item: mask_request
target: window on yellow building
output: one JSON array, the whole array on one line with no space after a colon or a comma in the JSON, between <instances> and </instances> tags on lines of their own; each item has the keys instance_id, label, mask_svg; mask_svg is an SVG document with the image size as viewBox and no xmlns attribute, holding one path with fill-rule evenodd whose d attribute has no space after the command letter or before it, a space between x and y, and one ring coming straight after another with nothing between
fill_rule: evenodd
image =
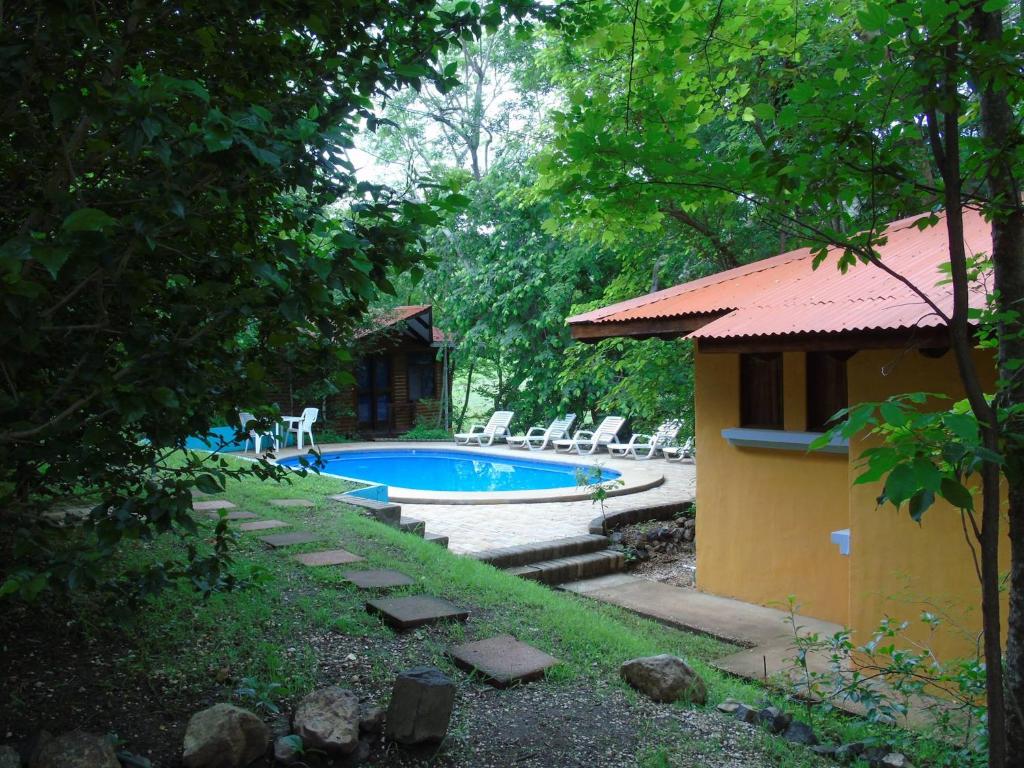
<instances>
[{"instance_id":1,"label":"window on yellow building","mask_svg":"<svg viewBox=\"0 0 1024 768\"><path fill-rule=\"evenodd\" d=\"M851 354L846 352L808 352L806 356L807 418L807 430L814 432L824 432L832 426L832 417L840 410L848 406L846 361Z\"/></svg>"},{"instance_id":2,"label":"window on yellow building","mask_svg":"<svg viewBox=\"0 0 1024 768\"><path fill-rule=\"evenodd\" d=\"M783 370L781 353L751 353L740 355L741 426L751 428L774 429L783 429Z\"/></svg>"}]
</instances>

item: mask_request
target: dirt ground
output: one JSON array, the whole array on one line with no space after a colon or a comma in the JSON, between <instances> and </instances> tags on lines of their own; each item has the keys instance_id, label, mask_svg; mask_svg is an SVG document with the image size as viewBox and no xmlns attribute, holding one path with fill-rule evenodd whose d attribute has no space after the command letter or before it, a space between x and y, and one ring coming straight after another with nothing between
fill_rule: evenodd
<instances>
[{"instance_id":1,"label":"dirt ground","mask_svg":"<svg viewBox=\"0 0 1024 768\"><path fill-rule=\"evenodd\" d=\"M715 766L766 766L746 725L712 713L661 705L631 695L611 681L540 682L499 691L466 675L457 675L457 705L445 743L418 750L402 749L377 737L366 765L415 766L562 768L636 765L638 754L654 749L668 738L692 739L694 744L715 745ZM0 652L4 661L0 673L0 742L27 750L42 730L54 733L78 729L117 736L123 748L161 768L179 766L183 733L191 714L214 703L231 700L236 681L221 680L222 670L211 670L208 684L190 684L157 676L141 677L136 673L130 633L97 636L85 631L77 619L52 606L43 611L14 608L0 625ZM294 639L296 646L306 645L316 652L318 684L344 684L369 701L385 706L389 693L374 676L374 660L386 655L403 664L415 659L423 647L445 642L438 629L425 629L383 638L368 638L321 630ZM287 715L264 714L275 736L289 732ZM697 750L691 765L707 765ZM272 766L270 758L253 766Z\"/></svg>"},{"instance_id":2,"label":"dirt ground","mask_svg":"<svg viewBox=\"0 0 1024 768\"><path fill-rule=\"evenodd\" d=\"M693 535L695 529L690 518L679 518L674 520L645 522L622 528L613 534L613 539L626 553L628 570L635 576L676 586L691 588L695 587L696 567L696 545Z\"/></svg>"}]
</instances>

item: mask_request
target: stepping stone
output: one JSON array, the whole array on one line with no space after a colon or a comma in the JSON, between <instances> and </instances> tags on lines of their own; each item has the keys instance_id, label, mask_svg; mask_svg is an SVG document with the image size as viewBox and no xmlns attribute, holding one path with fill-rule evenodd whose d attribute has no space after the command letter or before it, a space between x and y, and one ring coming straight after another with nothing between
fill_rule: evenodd
<instances>
[{"instance_id":1,"label":"stepping stone","mask_svg":"<svg viewBox=\"0 0 1024 768\"><path fill-rule=\"evenodd\" d=\"M466 671L479 673L490 683L496 687L503 688L515 683L532 681L542 679L547 669L559 663L559 660L509 635L500 635L488 639L463 644L449 649L448 654L457 667Z\"/></svg>"},{"instance_id":2,"label":"stepping stone","mask_svg":"<svg viewBox=\"0 0 1024 768\"><path fill-rule=\"evenodd\" d=\"M261 537L262 541L273 549L299 544L308 543L319 540L316 535L306 532L300 531Z\"/></svg>"},{"instance_id":3,"label":"stepping stone","mask_svg":"<svg viewBox=\"0 0 1024 768\"><path fill-rule=\"evenodd\" d=\"M283 527L287 527L291 524L278 520L260 520L252 522L243 523L238 526L238 530L245 532L257 531Z\"/></svg>"},{"instance_id":4,"label":"stepping stone","mask_svg":"<svg viewBox=\"0 0 1024 768\"><path fill-rule=\"evenodd\" d=\"M399 630L404 630L445 620L467 621L469 612L446 600L424 595L406 597L389 598L367 601L366 606L367 612L381 617L386 623Z\"/></svg>"},{"instance_id":5,"label":"stepping stone","mask_svg":"<svg viewBox=\"0 0 1024 768\"><path fill-rule=\"evenodd\" d=\"M343 574L344 579L352 583L361 589L388 589L415 584L414 580L405 574L395 570L387 569L375 569L359 571L348 571Z\"/></svg>"},{"instance_id":6,"label":"stepping stone","mask_svg":"<svg viewBox=\"0 0 1024 768\"><path fill-rule=\"evenodd\" d=\"M207 501L193 501L193 509L197 511L214 511L222 509L228 509L237 507L234 503L226 500L211 500Z\"/></svg>"},{"instance_id":7,"label":"stepping stone","mask_svg":"<svg viewBox=\"0 0 1024 768\"><path fill-rule=\"evenodd\" d=\"M252 519L257 519L258 515L248 511L240 510L233 510L226 513L224 517L229 521ZM207 516L213 520L219 520L221 516L218 512L209 512Z\"/></svg>"},{"instance_id":8,"label":"stepping stone","mask_svg":"<svg viewBox=\"0 0 1024 768\"><path fill-rule=\"evenodd\" d=\"M293 556L294 559L307 566L325 566L343 564L364 561L363 557L354 554L343 549L332 550L298 554Z\"/></svg>"},{"instance_id":9,"label":"stepping stone","mask_svg":"<svg viewBox=\"0 0 1024 768\"><path fill-rule=\"evenodd\" d=\"M305 499L273 499L268 501L273 506L289 508L290 507L311 507L315 506L313 501Z\"/></svg>"}]
</instances>

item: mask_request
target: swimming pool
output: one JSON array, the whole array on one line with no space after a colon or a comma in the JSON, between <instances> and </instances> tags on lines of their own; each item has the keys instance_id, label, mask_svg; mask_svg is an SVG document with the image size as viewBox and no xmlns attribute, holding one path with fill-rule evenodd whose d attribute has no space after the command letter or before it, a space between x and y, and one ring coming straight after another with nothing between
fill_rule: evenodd
<instances>
[{"instance_id":1,"label":"swimming pool","mask_svg":"<svg viewBox=\"0 0 1024 768\"><path fill-rule=\"evenodd\" d=\"M593 482L594 466L561 463L525 458L477 454L439 449L401 449L397 450L355 450L324 453L319 469L322 473L409 489L448 492L491 492L554 489L578 486L578 472L585 474L589 483ZM601 480L606 481L621 477L619 472L601 467ZM279 460L280 465L300 467L299 456Z\"/></svg>"}]
</instances>

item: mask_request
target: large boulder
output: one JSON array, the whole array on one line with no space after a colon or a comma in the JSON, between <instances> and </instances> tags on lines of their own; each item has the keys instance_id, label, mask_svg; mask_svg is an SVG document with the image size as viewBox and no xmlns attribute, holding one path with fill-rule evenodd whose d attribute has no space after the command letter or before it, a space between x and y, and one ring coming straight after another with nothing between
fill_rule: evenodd
<instances>
[{"instance_id":1,"label":"large boulder","mask_svg":"<svg viewBox=\"0 0 1024 768\"><path fill-rule=\"evenodd\" d=\"M81 731L73 731L60 735L41 743L30 759L30 768L121 768L111 741L101 736Z\"/></svg>"},{"instance_id":2,"label":"large boulder","mask_svg":"<svg viewBox=\"0 0 1024 768\"><path fill-rule=\"evenodd\" d=\"M682 700L697 704L705 704L707 696L707 690L705 682L686 662L677 657L665 654L655 656L631 659L620 666L620 674L627 683L657 702L671 702Z\"/></svg>"},{"instance_id":3,"label":"large boulder","mask_svg":"<svg viewBox=\"0 0 1024 768\"><path fill-rule=\"evenodd\" d=\"M243 768L265 753L270 739L270 729L255 713L230 704L220 703L194 714L187 725L184 741L182 763L187 768Z\"/></svg>"},{"instance_id":4,"label":"large boulder","mask_svg":"<svg viewBox=\"0 0 1024 768\"><path fill-rule=\"evenodd\" d=\"M385 722L385 732L388 737L402 744L413 744L442 741L446 735L455 701L455 685L439 669L432 667L420 667L404 672L396 678Z\"/></svg>"},{"instance_id":5,"label":"large boulder","mask_svg":"<svg viewBox=\"0 0 1024 768\"><path fill-rule=\"evenodd\" d=\"M301 738L305 748L321 750L330 755L342 756L351 754L358 747L361 713L359 699L352 691L337 686L333 686L315 691L304 698L297 707L293 719L293 730Z\"/></svg>"}]
</instances>

